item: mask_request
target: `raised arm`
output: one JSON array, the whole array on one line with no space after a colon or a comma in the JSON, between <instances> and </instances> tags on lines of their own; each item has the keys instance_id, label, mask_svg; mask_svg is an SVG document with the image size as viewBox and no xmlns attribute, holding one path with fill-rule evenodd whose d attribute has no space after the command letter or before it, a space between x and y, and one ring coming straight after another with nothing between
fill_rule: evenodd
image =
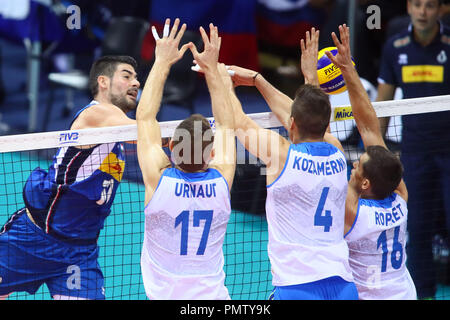
<instances>
[{"instance_id":1,"label":"raised arm","mask_svg":"<svg viewBox=\"0 0 450 320\"><path fill-rule=\"evenodd\" d=\"M255 86L263 97L270 108L282 125L288 130L289 124L290 111L293 100L288 96L276 88L270 83L258 72L248 69L233 65L228 69L234 71L233 80L235 86Z\"/></svg>"},{"instance_id":2,"label":"raised arm","mask_svg":"<svg viewBox=\"0 0 450 320\"><path fill-rule=\"evenodd\" d=\"M266 178L267 184L272 183L279 175L286 160L290 144L289 141L275 131L268 129L264 129L244 113L242 106L234 91L233 85L229 85L229 89L235 122L236 136L244 147L253 155L266 164Z\"/></svg>"},{"instance_id":3,"label":"raised arm","mask_svg":"<svg viewBox=\"0 0 450 320\"><path fill-rule=\"evenodd\" d=\"M291 108L293 101L290 97L277 89L271 84L261 75L254 71L232 65L229 69L234 71L233 81L236 86L255 86L264 98L269 107L286 130L288 130L290 124L289 120L291 116ZM319 86L317 71L318 43L319 37L319 31L312 27L311 32L306 32L305 39L301 39L300 43L301 53L301 68L305 79L305 83ZM340 141L327 131L324 136L324 140L343 150Z\"/></svg>"},{"instance_id":4,"label":"raised arm","mask_svg":"<svg viewBox=\"0 0 450 320\"><path fill-rule=\"evenodd\" d=\"M230 189L234 178L236 162L236 151L234 129L234 121L233 112L229 95L227 90L227 86L223 83L222 75L218 68L221 68L226 74L225 65L218 65L218 60L221 42L221 39L218 34L218 28L210 23L210 38L201 26L200 31L204 44L204 51L199 53L194 44L190 48L194 58L204 73L211 100L212 112L215 122L216 127L213 147L214 149L214 159L210 162L209 166L217 169L224 177L227 181Z\"/></svg>"},{"instance_id":5,"label":"raised arm","mask_svg":"<svg viewBox=\"0 0 450 320\"><path fill-rule=\"evenodd\" d=\"M260 74L258 72L236 66L230 66L229 69L235 72L234 73L233 79L235 86L255 86L264 98L272 111L287 131L289 128L289 119L291 115L291 108L293 101L290 97L277 89ZM306 38L300 41L300 45L302 53L301 60L301 66L305 79L305 83L316 85L319 86L316 67L317 65L318 45L319 31L317 31L313 27L310 34L309 30L306 34Z\"/></svg>"},{"instance_id":6,"label":"raised arm","mask_svg":"<svg viewBox=\"0 0 450 320\"><path fill-rule=\"evenodd\" d=\"M161 134L160 128L156 116L160 107L164 86L171 66L183 56L190 44L186 44L180 49L177 48L186 28L185 23L177 34L180 21L177 18L169 34L170 18L165 21L164 34L161 39L156 38L155 61L146 82L137 109L136 118L138 134L137 151L139 164L142 172L146 191L145 194L145 205L149 202L157 186L163 170L172 164L162 149Z\"/></svg>"},{"instance_id":7,"label":"raised arm","mask_svg":"<svg viewBox=\"0 0 450 320\"><path fill-rule=\"evenodd\" d=\"M387 149L380 127L380 124L375 111L368 95L362 84L358 74L351 60L350 39L350 31L346 24L339 26L340 36L340 41L334 32L332 34L333 41L338 50L338 54L334 56L329 52L325 52L331 61L340 68L346 84L354 118L365 148L372 145L381 145ZM407 189L402 179L396 191L399 194L407 201Z\"/></svg>"},{"instance_id":8,"label":"raised arm","mask_svg":"<svg viewBox=\"0 0 450 320\"><path fill-rule=\"evenodd\" d=\"M339 27L340 41L334 32L332 34L333 41L338 50L338 54L334 57L330 52L326 52L327 56L335 65L339 67L341 71L346 84L354 118L365 147L372 145L381 145L387 147L381 133L379 121L368 95L351 60L349 28L345 25Z\"/></svg>"}]
</instances>

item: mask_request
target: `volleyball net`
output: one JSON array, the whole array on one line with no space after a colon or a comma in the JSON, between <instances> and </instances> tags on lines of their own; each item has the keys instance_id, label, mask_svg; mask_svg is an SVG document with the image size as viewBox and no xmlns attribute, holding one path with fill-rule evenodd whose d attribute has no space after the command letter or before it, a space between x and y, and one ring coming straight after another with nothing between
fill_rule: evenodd
<instances>
[{"instance_id":1,"label":"volleyball net","mask_svg":"<svg viewBox=\"0 0 450 320\"><path fill-rule=\"evenodd\" d=\"M225 261L226 285L233 300L267 300L273 288L271 282L272 278L267 251L268 236L265 215L265 199L266 195L264 165L257 159L247 153L242 145L238 141L236 176L231 190L232 212L228 225L223 247ZM97 241L100 248L98 262L105 278L104 288L106 299L129 300L147 300L142 280L140 265L140 258L144 234L144 188L136 154L136 145L124 143L126 167L111 210ZM13 213L25 206L22 194L24 185L32 170L38 167L48 170L57 149L63 147L101 144L137 140L136 125L127 126L4 136L0 137L0 226L4 225ZM405 115L446 111L450 110L450 95L422 98L398 100L373 103L378 117L391 117L386 138L395 145L401 143L401 117ZM341 140L350 168L363 152L361 141L352 142L349 138L355 131L355 125L349 105L333 106L330 129L332 134ZM287 133L272 112L249 114L261 127L277 130L281 134L287 137ZM33 296L23 291L12 294L9 299L31 300L51 299L47 286L43 285ZM163 137L171 137L179 121L160 122ZM441 294L443 299L450 299L450 289ZM444 224L440 226L445 237L445 229ZM438 259L445 254L439 251ZM214 128L214 120L209 118L211 124Z\"/></svg>"}]
</instances>

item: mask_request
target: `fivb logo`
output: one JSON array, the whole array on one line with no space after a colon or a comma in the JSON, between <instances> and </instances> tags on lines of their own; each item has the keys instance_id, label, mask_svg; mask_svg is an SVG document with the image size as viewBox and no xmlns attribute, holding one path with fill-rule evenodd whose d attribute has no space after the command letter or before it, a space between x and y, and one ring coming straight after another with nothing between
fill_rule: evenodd
<instances>
[{"instance_id":1,"label":"fivb logo","mask_svg":"<svg viewBox=\"0 0 450 320\"><path fill-rule=\"evenodd\" d=\"M79 133L77 132L63 132L65 133L60 133L59 138L59 145L63 145L71 143L78 143L79 135Z\"/></svg>"}]
</instances>

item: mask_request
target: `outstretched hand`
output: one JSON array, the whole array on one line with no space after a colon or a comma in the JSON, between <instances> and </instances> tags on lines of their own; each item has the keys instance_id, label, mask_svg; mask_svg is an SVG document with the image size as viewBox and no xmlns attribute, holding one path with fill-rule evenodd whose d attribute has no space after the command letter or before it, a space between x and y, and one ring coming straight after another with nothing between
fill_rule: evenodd
<instances>
[{"instance_id":1,"label":"outstretched hand","mask_svg":"<svg viewBox=\"0 0 450 320\"><path fill-rule=\"evenodd\" d=\"M340 41L337 36L333 31L332 38L334 43L338 50L338 54L335 56L329 52L324 52L327 56L335 65L341 69L353 68L353 64L351 56L350 43L350 32L348 27L344 24L339 26Z\"/></svg>"},{"instance_id":2,"label":"outstretched hand","mask_svg":"<svg viewBox=\"0 0 450 320\"><path fill-rule=\"evenodd\" d=\"M202 37L204 44L204 51L200 53L197 50L196 46L192 43L190 43L189 47L198 66L204 71L209 70L213 68L217 68L217 66L219 55L221 43L221 39L218 34L218 28L211 23L210 24L210 34L209 39L206 32L203 27L200 27L200 33Z\"/></svg>"},{"instance_id":3,"label":"outstretched hand","mask_svg":"<svg viewBox=\"0 0 450 320\"><path fill-rule=\"evenodd\" d=\"M300 43L301 53L301 59L300 63L301 65L301 69L305 79L305 83L309 83L315 85L319 85L317 73L318 46L319 38L319 31L312 27L311 32L307 31L306 34L305 39L301 39Z\"/></svg>"},{"instance_id":4,"label":"outstretched hand","mask_svg":"<svg viewBox=\"0 0 450 320\"><path fill-rule=\"evenodd\" d=\"M166 19L162 38L159 38L156 28L152 25L152 33L154 37L156 42L155 55L155 62L158 61L168 63L170 66L182 58L186 50L190 47L191 43L185 44L179 50L178 47L181 39L186 29L186 24L183 24L181 28L178 33L178 28L181 21L177 18L174 23L172 28L169 34L170 24L170 19Z\"/></svg>"}]
</instances>

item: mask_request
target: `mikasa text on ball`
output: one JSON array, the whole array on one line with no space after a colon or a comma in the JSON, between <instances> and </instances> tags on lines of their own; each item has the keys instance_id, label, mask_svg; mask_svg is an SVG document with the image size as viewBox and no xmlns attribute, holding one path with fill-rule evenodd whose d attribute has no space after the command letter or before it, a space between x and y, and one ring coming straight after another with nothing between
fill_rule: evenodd
<instances>
[{"instance_id":1,"label":"mikasa text on ball","mask_svg":"<svg viewBox=\"0 0 450 320\"><path fill-rule=\"evenodd\" d=\"M338 94L343 92L347 89L340 69L335 65L332 62L324 52L329 51L333 56L337 55L338 51L336 47L328 47L319 51L318 56L317 70L319 82L321 89L328 94ZM353 58L352 59L353 65L355 65Z\"/></svg>"}]
</instances>

